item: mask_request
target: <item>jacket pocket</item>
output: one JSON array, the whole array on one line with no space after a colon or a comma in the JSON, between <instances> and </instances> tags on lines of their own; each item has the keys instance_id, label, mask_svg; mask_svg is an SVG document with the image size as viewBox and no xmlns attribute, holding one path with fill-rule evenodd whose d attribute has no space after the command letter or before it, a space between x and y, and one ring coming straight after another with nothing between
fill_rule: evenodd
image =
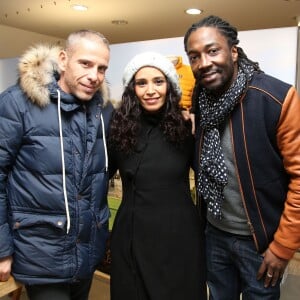
<instances>
[{"instance_id":1,"label":"jacket pocket","mask_svg":"<svg viewBox=\"0 0 300 300\"><path fill-rule=\"evenodd\" d=\"M14 231L18 230L34 228L40 228L42 232L42 228L51 229L56 231L56 233L65 231L66 220L65 216L56 216L40 214L36 214L26 213L21 212L19 213L14 213L12 218L13 228Z\"/></svg>"},{"instance_id":2,"label":"jacket pocket","mask_svg":"<svg viewBox=\"0 0 300 300\"><path fill-rule=\"evenodd\" d=\"M13 214L12 220L14 241L15 250L14 253L14 265L13 263L14 272L30 276L52 277L62 278L69 277L73 271L72 264L66 264L67 259L72 249L68 249L66 241L66 216L57 216L33 213L24 213L19 212Z\"/></svg>"}]
</instances>

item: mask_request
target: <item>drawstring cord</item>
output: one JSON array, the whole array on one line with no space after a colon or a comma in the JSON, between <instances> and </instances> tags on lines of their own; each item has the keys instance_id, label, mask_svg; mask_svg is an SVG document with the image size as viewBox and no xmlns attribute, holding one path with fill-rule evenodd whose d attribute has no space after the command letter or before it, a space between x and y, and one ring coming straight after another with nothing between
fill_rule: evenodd
<instances>
[{"instance_id":1,"label":"drawstring cord","mask_svg":"<svg viewBox=\"0 0 300 300\"><path fill-rule=\"evenodd\" d=\"M107 146L105 132L105 127L102 112L100 116L101 118L102 129L103 141L104 145L105 159L105 170L107 173L108 169L108 157Z\"/></svg>"},{"instance_id":2,"label":"drawstring cord","mask_svg":"<svg viewBox=\"0 0 300 300\"><path fill-rule=\"evenodd\" d=\"M60 144L61 150L62 168L63 186L63 190L65 206L66 213L67 219L67 234L69 233L70 227L70 218L68 200L67 196L66 183L66 176L65 165L64 154L63 137L62 130L61 113L60 109L61 99L60 91L58 90L57 89L58 99L58 114L59 126Z\"/></svg>"},{"instance_id":3,"label":"drawstring cord","mask_svg":"<svg viewBox=\"0 0 300 300\"><path fill-rule=\"evenodd\" d=\"M64 200L67 219L67 234L69 233L70 227L70 217L68 200L67 196L66 183L66 176L65 165L64 152L63 139L62 128L61 113L60 109L61 101L61 97L60 92L61 91L57 90L58 98L58 113L59 127L60 143L61 151L62 167L63 187ZM100 117L101 119L104 148L105 158L105 170L107 173L108 169L108 155L106 138L105 131L105 126L102 113L101 113Z\"/></svg>"}]
</instances>

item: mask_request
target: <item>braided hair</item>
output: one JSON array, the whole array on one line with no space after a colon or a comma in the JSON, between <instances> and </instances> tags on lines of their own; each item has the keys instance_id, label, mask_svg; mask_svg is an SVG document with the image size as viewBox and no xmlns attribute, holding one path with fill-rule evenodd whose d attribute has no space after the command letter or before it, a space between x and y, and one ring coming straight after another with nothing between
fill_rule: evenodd
<instances>
[{"instance_id":1,"label":"braided hair","mask_svg":"<svg viewBox=\"0 0 300 300\"><path fill-rule=\"evenodd\" d=\"M239 66L242 60L246 65L252 65L257 72L262 72L259 66L258 62L254 62L248 58L242 48L237 46L239 42L237 29L231 25L226 21L217 16L211 15L195 23L189 28L184 37L184 48L187 53L187 43L188 39L192 32L196 31L198 28L205 27L213 27L217 28L222 35L227 39L228 44L230 47L235 46L237 47L238 55L238 62Z\"/></svg>"}]
</instances>

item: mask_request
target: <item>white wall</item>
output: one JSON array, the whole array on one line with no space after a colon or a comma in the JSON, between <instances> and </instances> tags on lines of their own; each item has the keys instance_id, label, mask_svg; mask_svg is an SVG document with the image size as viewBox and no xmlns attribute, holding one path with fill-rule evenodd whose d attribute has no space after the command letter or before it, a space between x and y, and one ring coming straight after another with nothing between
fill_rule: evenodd
<instances>
[{"instance_id":1,"label":"white wall","mask_svg":"<svg viewBox=\"0 0 300 300\"><path fill-rule=\"evenodd\" d=\"M243 31L239 32L240 45L251 60L258 61L261 67L265 72L291 84L295 86L296 78L297 32L297 27L286 27L288 28L267 29L263 30ZM184 63L189 64L184 50L183 37L177 37L179 38L162 39L146 41L117 44L111 45L111 58L109 68L107 72L107 78L110 85L112 98L118 101L121 97L122 91L122 74L125 66L130 59L135 55L144 51L157 51L165 55L182 55ZM16 66L16 60L0 60L0 92L17 79Z\"/></svg>"},{"instance_id":2,"label":"white wall","mask_svg":"<svg viewBox=\"0 0 300 300\"><path fill-rule=\"evenodd\" d=\"M7 87L16 83L17 78L16 73L17 75L17 68L18 58L13 58L9 59L4 59L0 60L0 92L6 89Z\"/></svg>"},{"instance_id":3,"label":"white wall","mask_svg":"<svg viewBox=\"0 0 300 300\"><path fill-rule=\"evenodd\" d=\"M0 51L1 55L0 64L0 93L4 90L9 86L13 84L17 81L17 69L18 57L29 47L37 43L41 43L64 44L64 40L59 38L36 33L7 26L3 25L0 25Z\"/></svg>"},{"instance_id":4,"label":"white wall","mask_svg":"<svg viewBox=\"0 0 300 300\"><path fill-rule=\"evenodd\" d=\"M242 47L249 58L254 61L258 61L262 70L271 75L289 83L295 85L296 81L297 41L297 34L298 30L297 27L287 27L285 28L270 29L247 31L243 31L239 33L240 45Z\"/></svg>"},{"instance_id":5,"label":"white wall","mask_svg":"<svg viewBox=\"0 0 300 300\"><path fill-rule=\"evenodd\" d=\"M296 61L297 39L297 27L286 27L288 28L267 29L263 30L243 31L239 32L240 45L246 54L251 60L259 62L261 69L265 72L291 84L295 86L296 78ZM147 41L117 44L111 45L111 61L107 72L107 76L111 89L112 98L118 101L121 97L122 91L122 73L127 62L135 55L144 51L157 51L165 55L182 55L184 63L189 64L184 50L183 37L177 38L163 39Z\"/></svg>"},{"instance_id":6,"label":"white wall","mask_svg":"<svg viewBox=\"0 0 300 300\"><path fill-rule=\"evenodd\" d=\"M3 25L0 24L0 38L1 36L0 45L0 58L2 59L18 57L31 45L42 42L47 42L55 44L64 44L64 40L56 37L41 34L33 32L12 27Z\"/></svg>"}]
</instances>

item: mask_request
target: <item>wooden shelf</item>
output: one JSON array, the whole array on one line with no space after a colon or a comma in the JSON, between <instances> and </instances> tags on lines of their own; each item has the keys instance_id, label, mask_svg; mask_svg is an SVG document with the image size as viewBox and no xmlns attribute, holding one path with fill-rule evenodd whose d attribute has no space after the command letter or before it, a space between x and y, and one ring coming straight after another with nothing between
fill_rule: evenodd
<instances>
[{"instance_id":1,"label":"wooden shelf","mask_svg":"<svg viewBox=\"0 0 300 300\"><path fill-rule=\"evenodd\" d=\"M22 286L21 284L15 281L13 277L10 277L8 281L2 282L0 282L0 297L6 296L7 295L13 292L12 299L19 299L20 293L21 295Z\"/></svg>"}]
</instances>

